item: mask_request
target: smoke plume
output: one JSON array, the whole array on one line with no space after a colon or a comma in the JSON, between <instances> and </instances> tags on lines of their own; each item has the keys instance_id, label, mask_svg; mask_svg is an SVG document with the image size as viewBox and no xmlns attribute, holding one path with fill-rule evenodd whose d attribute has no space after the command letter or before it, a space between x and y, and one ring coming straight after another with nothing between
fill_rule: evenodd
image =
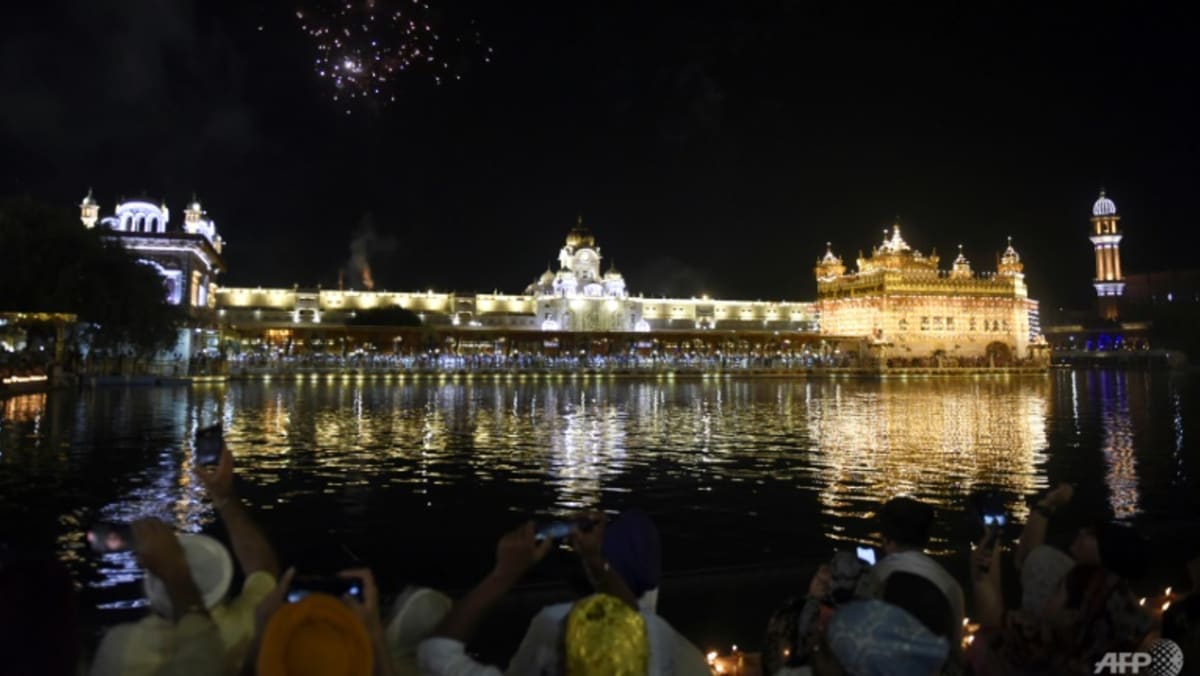
<instances>
[{"instance_id":1,"label":"smoke plume","mask_svg":"<svg viewBox=\"0 0 1200 676\"><path fill-rule=\"evenodd\" d=\"M393 236L379 234L375 228L373 217L368 213L361 219L355 235L350 243L350 256L344 269L352 285L356 279L361 281L362 288L366 290L373 290L375 286L375 279L370 266L371 255L386 254L396 250L399 241Z\"/></svg>"}]
</instances>

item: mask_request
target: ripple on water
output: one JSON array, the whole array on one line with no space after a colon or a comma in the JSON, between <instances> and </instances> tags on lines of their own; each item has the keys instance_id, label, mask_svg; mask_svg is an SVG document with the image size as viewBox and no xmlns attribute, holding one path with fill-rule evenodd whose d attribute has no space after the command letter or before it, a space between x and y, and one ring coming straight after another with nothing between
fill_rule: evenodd
<instances>
[{"instance_id":1,"label":"ripple on water","mask_svg":"<svg viewBox=\"0 0 1200 676\"><path fill-rule=\"evenodd\" d=\"M944 514L934 534L935 549L959 548L966 534L961 505L972 490L999 490L1019 520L1027 513L1022 497L1066 478L1081 482L1079 500L1135 523L1148 511L1178 519L1194 519L1195 507L1178 496L1196 494L1196 452L1185 429L1198 405L1191 381L1152 374L1060 372L1044 378L881 381L779 380L435 383L309 382L230 384L224 387L105 390L5 399L0 420L0 522L28 537L48 536L105 608L136 602L139 572L129 558L82 555L81 528L91 519L127 520L152 513L191 531L211 529L214 515L191 478L190 440L196 428L219 420L236 455L243 493L284 555L341 566L348 550L395 576L460 586L478 571L478 557L491 557L497 535L525 514L547 518L584 508L620 509L637 504L655 515L666 539L668 567L685 568L804 556L871 538L873 513L887 498L906 493L931 502Z\"/></svg>"}]
</instances>

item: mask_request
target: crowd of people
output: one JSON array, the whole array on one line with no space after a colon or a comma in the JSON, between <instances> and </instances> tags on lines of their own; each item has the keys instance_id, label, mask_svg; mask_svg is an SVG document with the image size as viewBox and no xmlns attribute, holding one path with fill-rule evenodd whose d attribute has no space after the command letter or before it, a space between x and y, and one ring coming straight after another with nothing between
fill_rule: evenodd
<instances>
[{"instance_id":1,"label":"crowd of people","mask_svg":"<svg viewBox=\"0 0 1200 676\"><path fill-rule=\"evenodd\" d=\"M611 354L462 353L430 351L412 354L361 352L343 355L332 353L278 354L249 353L235 356L228 364L231 374L288 374L320 371L407 372L503 372L522 371L575 372L583 370L603 371L768 370L792 370L860 366L860 362L848 354L786 353L771 355L746 353L706 354L682 352Z\"/></svg>"},{"instance_id":2,"label":"crowd of people","mask_svg":"<svg viewBox=\"0 0 1200 676\"><path fill-rule=\"evenodd\" d=\"M351 569L315 584L293 568L282 569L278 556L234 491L234 455L225 447L216 466L197 468L196 475L228 533L229 547L207 534L178 534L161 520L147 519L132 523L132 535L150 611L141 620L108 628L93 655L85 657L78 634L78 605L70 577L60 564L6 554L0 558L0 672L18 674L172 675L181 674L500 676L707 675L726 668L701 651L658 612L658 592L663 583L661 537L651 517L630 509L610 521L600 512L585 513L549 532L527 521L499 538L492 570L458 601L430 588L407 588L387 607L369 569ZM878 563L861 552L838 552L814 573L808 586L766 619L762 653L737 667L742 674L784 675L1101 674L1108 655L1150 651L1170 669L1180 660L1190 674L1200 667L1200 595L1185 596L1161 613L1152 612L1131 591L1146 563L1145 543L1128 527L1107 523L1080 530L1066 551L1046 544L1048 524L1072 500L1073 487L1061 485L1033 500L1031 513L1009 558L996 528L987 528L972 549L970 579L958 580L924 551L936 517L932 508L911 498L893 498L878 511ZM556 538L566 539L578 560L575 599L538 610L506 664L485 664L469 650L483 619L554 546ZM1015 573L1021 593L1005 596L1004 579ZM1195 587L1200 561L1189 563ZM967 637L968 616L979 626Z\"/></svg>"}]
</instances>

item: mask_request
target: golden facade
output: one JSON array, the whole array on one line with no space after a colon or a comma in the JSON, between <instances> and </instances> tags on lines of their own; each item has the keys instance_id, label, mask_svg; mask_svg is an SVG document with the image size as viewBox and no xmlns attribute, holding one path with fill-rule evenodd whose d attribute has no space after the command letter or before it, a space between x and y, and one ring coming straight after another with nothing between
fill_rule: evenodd
<instances>
[{"instance_id":1,"label":"golden facade","mask_svg":"<svg viewBox=\"0 0 1200 676\"><path fill-rule=\"evenodd\" d=\"M999 260L997 272L975 273L961 249L950 270L941 269L936 251L927 256L909 246L901 236L898 224L879 246L873 248L869 257L859 256L856 270L850 273L831 247L815 266L818 290L816 309L822 334L868 337L883 359L898 360L932 358L946 362L972 363L984 360L998 365L1032 357L1042 341L1036 326L1037 302L1028 298L1021 261L1011 242Z\"/></svg>"}]
</instances>

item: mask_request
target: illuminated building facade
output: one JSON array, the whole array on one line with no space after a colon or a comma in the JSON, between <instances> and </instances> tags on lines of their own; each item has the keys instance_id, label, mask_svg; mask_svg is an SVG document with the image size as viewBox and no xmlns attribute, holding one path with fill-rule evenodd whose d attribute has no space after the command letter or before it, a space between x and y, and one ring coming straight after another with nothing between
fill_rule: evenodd
<instances>
[{"instance_id":1,"label":"illuminated building facade","mask_svg":"<svg viewBox=\"0 0 1200 676\"><path fill-rule=\"evenodd\" d=\"M100 227L106 239L117 242L136 256L138 261L155 269L162 278L167 302L187 309L193 318L201 319L209 315L216 305L216 276L225 269L221 254L224 242L216 231L215 223L210 219L194 197L184 211L184 223L178 227L171 226L168 206L142 199L119 201L112 215L101 217L99 207L90 190L79 206L81 221L86 228Z\"/></svg>"},{"instance_id":2,"label":"illuminated building facade","mask_svg":"<svg viewBox=\"0 0 1200 676\"><path fill-rule=\"evenodd\" d=\"M559 270L546 270L520 294L485 293L466 295L451 293L300 289L218 288L215 303L224 322L238 329L291 329L323 324L341 325L363 311L397 306L417 313L425 324L472 329L561 332L620 332L745 330L817 333L812 303L717 300L705 298L649 298L629 295L623 276L612 267L602 273L602 253L590 231L578 222L569 232L558 254Z\"/></svg>"},{"instance_id":3,"label":"illuminated building facade","mask_svg":"<svg viewBox=\"0 0 1200 676\"><path fill-rule=\"evenodd\" d=\"M1092 232L1090 239L1094 247L1096 267L1096 273L1093 284L1097 294L1099 315L1104 319L1115 320L1119 317L1119 304L1125 289L1124 276L1122 272L1119 247L1122 236L1118 226L1120 218L1115 204L1102 190L1092 209Z\"/></svg>"},{"instance_id":4,"label":"illuminated building facade","mask_svg":"<svg viewBox=\"0 0 1200 676\"><path fill-rule=\"evenodd\" d=\"M1042 341L1037 329L1037 302L1028 298L1021 261L1010 240L994 273L975 273L961 249L950 270L939 269L937 252L927 256L909 246L902 238L898 224L867 257L858 257L857 270L850 272L830 247L815 267L819 297L815 305L822 333L844 336L868 336L884 359L900 359L933 357L954 360L987 360L998 365L1032 357Z\"/></svg>"},{"instance_id":5,"label":"illuminated building facade","mask_svg":"<svg viewBox=\"0 0 1200 676\"><path fill-rule=\"evenodd\" d=\"M569 231L557 255L558 270L547 269L519 294L490 293L464 294L412 291L216 287L224 242L196 199L187 205L181 227L171 227L168 207L145 200L120 201L113 214L104 218L90 192L80 205L82 223L89 228L99 227L162 275L168 302L186 307L199 327L215 320L222 328L289 344L301 335L310 338L357 321L360 312L400 308L415 313L423 325L468 335L473 331L512 333L639 333L710 334L753 334L800 337L800 343L826 339L870 346L880 358L986 358L999 365L1030 356L1030 347L1041 340L1036 321L1037 303L1028 299L1020 259L1010 242L995 273L975 273L961 250L949 270L939 270L937 254L926 256L908 246L897 227L850 273L831 249L817 264L817 302L722 300L707 298L651 298L631 294L623 276L611 265L604 271L602 251L581 219ZM205 344L216 345L216 336L209 336Z\"/></svg>"},{"instance_id":6,"label":"illuminated building facade","mask_svg":"<svg viewBox=\"0 0 1200 676\"><path fill-rule=\"evenodd\" d=\"M120 200L111 215L101 217L99 205L90 190L79 206L81 221L86 229L100 228L105 239L119 244L134 255L138 262L154 269L161 276L166 302L184 308L192 324L179 330L175 346L166 352L186 359L206 348L216 348L219 336L215 327L217 292L216 277L225 268L222 258L223 240L217 233L215 224L194 197L184 210L184 221L177 227L170 222L170 209L163 203L156 204L148 199Z\"/></svg>"}]
</instances>

